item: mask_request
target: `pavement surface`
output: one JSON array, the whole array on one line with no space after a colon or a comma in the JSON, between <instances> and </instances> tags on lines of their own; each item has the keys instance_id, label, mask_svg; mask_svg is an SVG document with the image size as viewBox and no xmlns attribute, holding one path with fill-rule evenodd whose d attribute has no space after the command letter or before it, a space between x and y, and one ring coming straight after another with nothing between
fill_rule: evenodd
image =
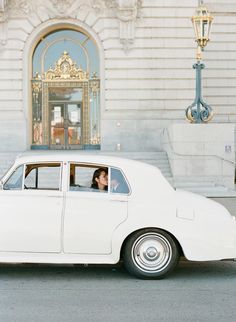
<instances>
[{"instance_id":1,"label":"pavement surface","mask_svg":"<svg viewBox=\"0 0 236 322\"><path fill-rule=\"evenodd\" d=\"M0 265L0 322L75 322L80 321L84 322L97 321L101 322L152 321L169 321L173 322L184 321L219 321L236 322L236 262L230 261L206 262L189 262L182 259L177 268L168 278L161 280L140 280L128 275L121 265L117 266L93 266L85 267L81 266L31 265Z\"/></svg>"}]
</instances>

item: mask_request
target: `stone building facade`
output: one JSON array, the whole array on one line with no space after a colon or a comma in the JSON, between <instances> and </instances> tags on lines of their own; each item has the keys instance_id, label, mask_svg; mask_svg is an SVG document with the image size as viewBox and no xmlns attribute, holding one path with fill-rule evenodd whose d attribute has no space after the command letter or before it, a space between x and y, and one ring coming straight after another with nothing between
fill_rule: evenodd
<instances>
[{"instance_id":1,"label":"stone building facade","mask_svg":"<svg viewBox=\"0 0 236 322\"><path fill-rule=\"evenodd\" d=\"M195 61L196 45L190 18L200 2L196 0L5 0L0 0L0 156L2 165L8 162L10 156L22 151L34 149L100 149L104 151L160 151L165 148L170 158L174 158L166 144L165 130L176 124L187 124L185 118L185 109L194 101L195 91L195 73L192 66ZM233 0L207 0L203 2L214 17L211 39L203 55L206 68L203 72L203 92L205 100L213 107L214 115L211 124L229 124L233 130L236 118L236 4ZM224 140L222 148L226 154L219 157L231 160L230 177L234 167L234 139L232 135ZM180 177L186 175L181 165L177 172ZM191 156L199 151L199 144L191 152ZM189 142L196 142L195 136ZM175 141L170 134L169 139ZM231 155L227 155L230 149Z\"/></svg>"}]
</instances>

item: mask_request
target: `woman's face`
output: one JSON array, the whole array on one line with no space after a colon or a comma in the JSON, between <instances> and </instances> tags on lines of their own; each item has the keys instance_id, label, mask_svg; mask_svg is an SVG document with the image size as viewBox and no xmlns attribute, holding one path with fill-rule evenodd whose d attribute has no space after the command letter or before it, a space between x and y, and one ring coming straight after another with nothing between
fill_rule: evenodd
<instances>
[{"instance_id":1,"label":"woman's face","mask_svg":"<svg viewBox=\"0 0 236 322\"><path fill-rule=\"evenodd\" d=\"M106 186L108 185L108 176L105 171L102 171L99 177L97 178L96 179L96 180L98 184L98 186L100 185L105 187Z\"/></svg>"}]
</instances>

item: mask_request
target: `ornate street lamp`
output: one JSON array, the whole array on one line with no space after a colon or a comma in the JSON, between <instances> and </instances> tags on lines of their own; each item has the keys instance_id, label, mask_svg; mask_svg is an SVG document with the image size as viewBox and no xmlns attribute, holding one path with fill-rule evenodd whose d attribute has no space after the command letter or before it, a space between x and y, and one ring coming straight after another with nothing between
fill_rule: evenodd
<instances>
[{"instance_id":1,"label":"ornate street lamp","mask_svg":"<svg viewBox=\"0 0 236 322\"><path fill-rule=\"evenodd\" d=\"M193 66L194 69L196 69L196 94L194 102L186 109L186 119L192 123L206 123L211 120L213 116L213 112L211 107L204 102L202 97L201 74L201 70L206 66L201 62L202 58L202 52L204 48L210 39L209 40L210 31L213 19L213 18L209 13L206 7L201 4L196 10L196 15L192 17L192 21L194 28L197 45L197 62Z\"/></svg>"}]
</instances>

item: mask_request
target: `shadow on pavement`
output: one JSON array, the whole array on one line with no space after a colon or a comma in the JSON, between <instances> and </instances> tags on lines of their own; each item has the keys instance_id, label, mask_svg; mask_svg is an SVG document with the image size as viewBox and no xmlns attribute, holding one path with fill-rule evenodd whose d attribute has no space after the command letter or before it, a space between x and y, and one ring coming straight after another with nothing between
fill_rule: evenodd
<instances>
[{"instance_id":1,"label":"shadow on pavement","mask_svg":"<svg viewBox=\"0 0 236 322\"><path fill-rule=\"evenodd\" d=\"M181 260L172 275L173 275L174 278L188 278L195 279L193 278L201 279L201 278L205 279L207 274L209 279L223 278L221 277L227 278L234 275L236 278L236 262L227 260L223 261L214 261L198 262L194 262L185 260Z\"/></svg>"},{"instance_id":2,"label":"shadow on pavement","mask_svg":"<svg viewBox=\"0 0 236 322\"><path fill-rule=\"evenodd\" d=\"M71 280L76 278L83 279L83 278L91 280L104 279L118 279L127 280L136 278L128 274L121 264L115 265L91 265L87 266L81 265L59 265L37 264L0 264L0 278L23 279L29 278L32 279L56 279L57 281L61 279ZM185 260L181 260L176 268L168 277L168 279L186 279L190 278L193 279L206 278L206 274L211 279L226 277L225 278L236 276L236 261L222 261L200 262L192 262Z\"/></svg>"}]
</instances>

